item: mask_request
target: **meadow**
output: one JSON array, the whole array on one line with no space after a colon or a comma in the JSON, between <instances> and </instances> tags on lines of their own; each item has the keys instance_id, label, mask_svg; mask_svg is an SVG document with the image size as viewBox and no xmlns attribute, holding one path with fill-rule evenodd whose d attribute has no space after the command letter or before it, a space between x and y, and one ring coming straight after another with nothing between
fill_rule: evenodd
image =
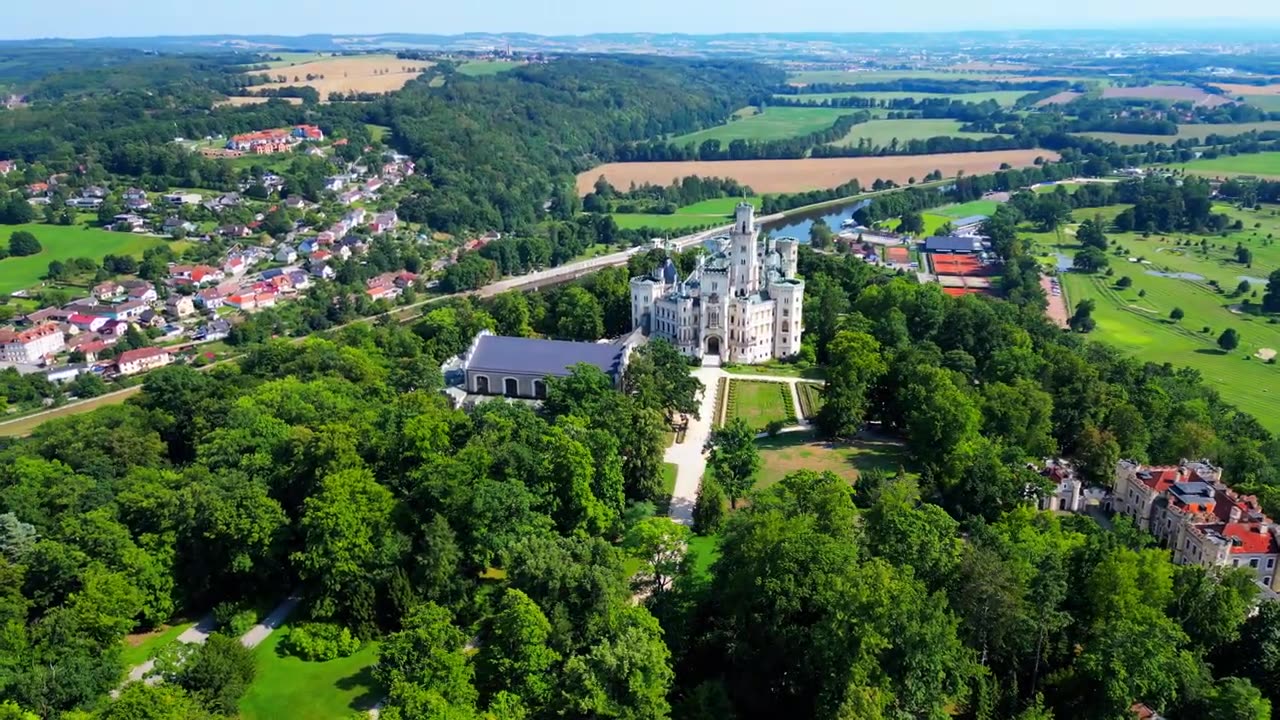
<instances>
[{"instance_id":1,"label":"meadow","mask_svg":"<svg viewBox=\"0 0 1280 720\"><path fill-rule=\"evenodd\" d=\"M1226 177L1241 175L1247 175L1263 177L1280 178L1280 152L1244 154L1234 156L1226 155L1211 159L1203 158L1172 166L1180 169L1186 173Z\"/></svg>"},{"instance_id":2,"label":"meadow","mask_svg":"<svg viewBox=\"0 0 1280 720\"><path fill-rule=\"evenodd\" d=\"M766 107L763 112L754 112L756 108L748 108L740 111L726 124L672 138L670 142L679 145L690 143L699 144L708 140L719 140L724 146L737 139L762 141L787 139L798 137L829 128L842 116L856 113L856 109L807 107Z\"/></svg>"},{"instance_id":3,"label":"meadow","mask_svg":"<svg viewBox=\"0 0 1280 720\"><path fill-rule=\"evenodd\" d=\"M776 483L787 475L798 470L829 471L845 479L851 484L856 483L860 472L875 468L895 475L905 462L902 445L897 441L885 439L858 439L848 443L833 443L816 439L812 432L793 433L757 440L761 461L754 485L755 490L764 489Z\"/></svg>"},{"instance_id":4,"label":"meadow","mask_svg":"<svg viewBox=\"0 0 1280 720\"><path fill-rule=\"evenodd\" d=\"M372 678L372 667L377 661L377 642L368 642L352 656L324 662L309 662L285 654L280 645L289 632L286 626L274 632L254 650L257 667L256 676L240 703L241 716L246 720L270 720L287 717L296 720L328 720L350 716L373 706L384 694Z\"/></svg>"},{"instance_id":5,"label":"meadow","mask_svg":"<svg viewBox=\"0 0 1280 720\"><path fill-rule=\"evenodd\" d=\"M282 67L266 72L269 76L281 75L287 77L285 82L272 82L255 86L255 90L297 86L310 86L318 91L322 101L326 101L331 92L359 92L384 93L396 91L430 67L433 63L400 59L390 54L330 57ZM261 70L250 74L262 74ZM308 75L313 76L311 80L306 79Z\"/></svg>"},{"instance_id":6,"label":"meadow","mask_svg":"<svg viewBox=\"0 0 1280 720\"><path fill-rule=\"evenodd\" d=\"M577 177L578 191L584 195L592 191L596 179L603 175L616 187L623 188L646 182L665 185L677 178L693 175L708 177L730 177L760 193L778 193L833 188L855 178L868 187L877 179L891 180L904 185L913 177L918 180L934 170L940 170L945 178L961 171L971 175L995 172L1004 162L1013 167L1031 166L1037 157L1055 161L1059 155L1049 150L1028 149L969 153L952 153L912 156L726 161L684 161L605 164L580 173Z\"/></svg>"},{"instance_id":7,"label":"meadow","mask_svg":"<svg viewBox=\"0 0 1280 720\"><path fill-rule=\"evenodd\" d=\"M1280 430L1280 390L1272 393L1271 388L1280 388L1280 366L1267 364L1255 356L1262 349L1280 349L1280 326L1240 306L1247 300L1256 307L1270 272L1280 266L1280 247L1266 236L1280 237L1280 206L1265 206L1262 211L1242 210L1220 204L1214 209L1244 221L1245 229L1222 236L1201 237L1180 233L1143 237L1137 233L1107 234L1114 247L1124 248L1124 257L1111 256L1112 276L1065 273L1063 283L1071 310L1083 299L1094 299L1097 327L1088 337L1107 343L1146 361L1192 367L1226 399L1274 431ZM1059 236L1034 235L1041 250L1073 255L1078 249L1070 226ZM1217 338L1229 326L1240 334L1241 346L1230 353L1218 349ZM1121 207L1077 209L1075 220L1100 216L1106 221ZM1253 251L1252 268L1236 263L1233 250L1238 242ZM1246 295L1234 296L1241 279L1248 279L1251 287ZM1129 277L1132 286L1122 289L1116 284L1121 277ZM1169 317L1176 306L1185 316L1176 322ZM1208 248L1197 245L1207 239ZM1209 283L1215 281L1223 293Z\"/></svg>"},{"instance_id":8,"label":"meadow","mask_svg":"<svg viewBox=\"0 0 1280 720\"><path fill-rule=\"evenodd\" d=\"M816 83L861 83L884 82L907 79L950 80L1011 80L1024 79L1017 76L1011 76L1006 72L999 73L968 71L948 71L936 70L827 70L794 72L788 76L788 83L795 85L806 85Z\"/></svg>"},{"instance_id":9,"label":"meadow","mask_svg":"<svg viewBox=\"0 0 1280 720\"><path fill-rule=\"evenodd\" d=\"M855 146L865 139L870 141L875 148L889 146L895 138L901 143L911 140L925 140L937 137L958 137L976 139L996 136L990 133L961 132L960 128L963 123L957 120L943 119L896 119L894 120L874 120L854 126L846 136L832 144L840 146Z\"/></svg>"},{"instance_id":10,"label":"meadow","mask_svg":"<svg viewBox=\"0 0 1280 720\"><path fill-rule=\"evenodd\" d=\"M758 195L745 198L728 197L707 200L678 208L674 214L616 213L611 214L619 228L634 229L645 227L660 229L676 229L725 223L730 221L737 205L742 202L749 202L759 210L762 199Z\"/></svg>"},{"instance_id":11,"label":"meadow","mask_svg":"<svg viewBox=\"0 0 1280 720\"><path fill-rule=\"evenodd\" d=\"M515 68L523 64L515 61L495 60L490 61L469 61L461 65L457 71L460 74L470 76L480 76L495 75Z\"/></svg>"},{"instance_id":12,"label":"meadow","mask_svg":"<svg viewBox=\"0 0 1280 720\"><path fill-rule=\"evenodd\" d=\"M893 91L880 91L878 92L852 92L820 93L796 95L782 95L777 97L817 104L825 101L855 97L886 101L906 99L922 100L926 99L949 98L955 101L970 103L979 103L993 100L1003 106L1013 106L1018 99L1028 94L1024 91L1004 91L961 93L936 93Z\"/></svg>"},{"instance_id":13,"label":"meadow","mask_svg":"<svg viewBox=\"0 0 1280 720\"><path fill-rule=\"evenodd\" d=\"M1179 139L1190 139L1202 140L1211 135L1233 136L1253 131L1280 131L1280 121L1264 121L1252 123L1212 124L1179 125L1177 135L1154 135L1106 132L1096 132L1076 133L1098 139L1125 145L1144 144L1149 142L1162 143L1169 143Z\"/></svg>"},{"instance_id":14,"label":"meadow","mask_svg":"<svg viewBox=\"0 0 1280 720\"><path fill-rule=\"evenodd\" d=\"M10 234L16 231L27 231L32 233L44 248L39 254L21 257L9 257L0 261L0 294L9 294L18 290L38 285L47 272L49 263L56 260L65 261L74 257L88 257L100 262L104 255L131 255L140 258L146 249L164 244L169 241L163 238L127 233L113 232L81 224L66 226L32 223L13 226L0 226L0 241L7 242Z\"/></svg>"}]
</instances>

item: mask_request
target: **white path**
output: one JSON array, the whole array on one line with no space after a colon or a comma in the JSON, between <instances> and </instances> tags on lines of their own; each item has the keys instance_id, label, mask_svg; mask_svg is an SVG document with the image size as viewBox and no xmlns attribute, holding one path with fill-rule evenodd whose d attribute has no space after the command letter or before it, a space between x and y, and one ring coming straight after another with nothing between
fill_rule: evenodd
<instances>
[{"instance_id":1,"label":"white path","mask_svg":"<svg viewBox=\"0 0 1280 720\"><path fill-rule=\"evenodd\" d=\"M187 629L176 638L177 642L188 644L203 644L217 625L211 613L202 618L191 627ZM151 659L130 669L125 684L146 679L148 683L154 684L151 675L156 660ZM118 691L112 691L114 695Z\"/></svg>"},{"instance_id":2,"label":"white path","mask_svg":"<svg viewBox=\"0 0 1280 720\"><path fill-rule=\"evenodd\" d=\"M287 619L301 601L300 595L295 592L282 602L265 618L241 636L240 641L246 648L254 648L264 640Z\"/></svg>"}]
</instances>

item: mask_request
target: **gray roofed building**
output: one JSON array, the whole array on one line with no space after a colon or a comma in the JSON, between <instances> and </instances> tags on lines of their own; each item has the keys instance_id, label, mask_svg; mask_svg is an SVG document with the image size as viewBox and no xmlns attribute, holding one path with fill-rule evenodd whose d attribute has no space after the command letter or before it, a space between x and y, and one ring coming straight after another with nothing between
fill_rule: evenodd
<instances>
[{"instance_id":1,"label":"gray roofed building","mask_svg":"<svg viewBox=\"0 0 1280 720\"><path fill-rule=\"evenodd\" d=\"M508 397L538 399L546 396L546 377L567 377L575 364L584 363L599 368L616 382L620 379L628 356L629 348L626 344L604 344L499 336L482 330L460 362L465 378L465 388L468 393L482 395L503 395Z\"/></svg>"},{"instance_id":2,"label":"gray roofed building","mask_svg":"<svg viewBox=\"0 0 1280 720\"><path fill-rule=\"evenodd\" d=\"M974 237L946 236L936 236L925 239L925 252L948 253L975 253L982 251L981 239Z\"/></svg>"},{"instance_id":3,"label":"gray roofed building","mask_svg":"<svg viewBox=\"0 0 1280 720\"><path fill-rule=\"evenodd\" d=\"M973 215L951 220L952 226L958 229L975 229L988 220L990 216L984 215Z\"/></svg>"}]
</instances>

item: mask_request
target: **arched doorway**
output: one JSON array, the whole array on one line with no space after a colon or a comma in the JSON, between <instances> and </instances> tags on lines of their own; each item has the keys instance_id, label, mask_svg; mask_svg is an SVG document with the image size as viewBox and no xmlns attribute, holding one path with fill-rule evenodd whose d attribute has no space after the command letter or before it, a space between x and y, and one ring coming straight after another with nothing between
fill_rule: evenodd
<instances>
[{"instance_id":1,"label":"arched doorway","mask_svg":"<svg viewBox=\"0 0 1280 720\"><path fill-rule=\"evenodd\" d=\"M477 375L475 381L475 392L478 394L489 394L490 390L489 385L489 380L488 376L482 375Z\"/></svg>"},{"instance_id":2,"label":"arched doorway","mask_svg":"<svg viewBox=\"0 0 1280 720\"><path fill-rule=\"evenodd\" d=\"M718 356L721 355L721 339L717 336L710 336L707 340L706 353L710 355L714 355Z\"/></svg>"},{"instance_id":3,"label":"arched doorway","mask_svg":"<svg viewBox=\"0 0 1280 720\"><path fill-rule=\"evenodd\" d=\"M547 395L547 389L546 382L542 380L534 380L533 385L535 398L540 399L546 399Z\"/></svg>"}]
</instances>

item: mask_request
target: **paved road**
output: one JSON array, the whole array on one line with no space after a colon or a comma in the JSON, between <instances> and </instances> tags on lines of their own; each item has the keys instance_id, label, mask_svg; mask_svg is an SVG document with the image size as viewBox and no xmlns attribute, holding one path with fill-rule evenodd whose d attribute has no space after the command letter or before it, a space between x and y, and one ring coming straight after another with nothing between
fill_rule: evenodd
<instances>
[{"instance_id":1,"label":"paved road","mask_svg":"<svg viewBox=\"0 0 1280 720\"><path fill-rule=\"evenodd\" d=\"M287 619L301 601L301 595L295 592L282 602L264 619L241 636L240 641L246 648L254 648L264 640Z\"/></svg>"},{"instance_id":2,"label":"paved road","mask_svg":"<svg viewBox=\"0 0 1280 720\"><path fill-rule=\"evenodd\" d=\"M675 443L666 450L664 461L677 465L677 476L669 507L669 517L680 524L692 526L692 513L703 474L706 468L706 456L703 452L710 435L716 412L716 391L719 378L728 375L719 365L698 367L691 373L705 385L697 419L690 418L683 442Z\"/></svg>"},{"instance_id":3,"label":"paved road","mask_svg":"<svg viewBox=\"0 0 1280 720\"><path fill-rule=\"evenodd\" d=\"M177 642L188 644L203 644L216 626L212 612L202 618L194 625L183 632L176 638ZM159 678L151 674L156 662L152 659L130 669L125 684L145 679L148 684L154 684Z\"/></svg>"}]
</instances>

